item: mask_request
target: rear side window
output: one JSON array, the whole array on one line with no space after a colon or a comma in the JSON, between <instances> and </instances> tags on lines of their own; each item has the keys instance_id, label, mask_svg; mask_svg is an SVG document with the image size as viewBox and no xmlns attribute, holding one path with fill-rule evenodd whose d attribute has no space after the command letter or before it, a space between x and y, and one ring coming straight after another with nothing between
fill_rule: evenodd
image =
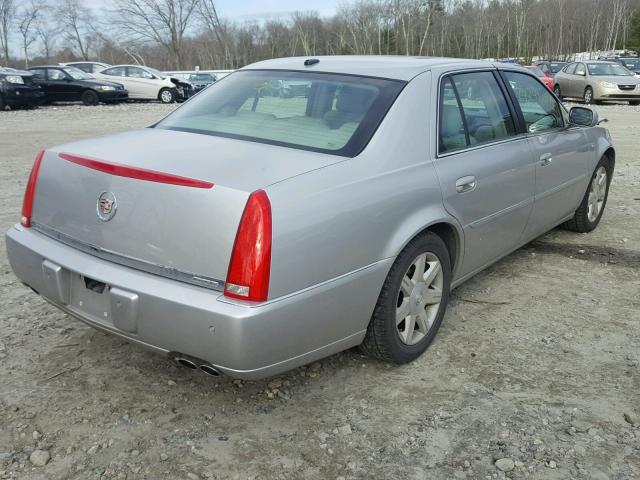
<instances>
[{"instance_id":1,"label":"rear side window","mask_svg":"<svg viewBox=\"0 0 640 480\"><path fill-rule=\"evenodd\" d=\"M547 88L534 78L528 75L516 72L506 71L504 74L508 83L511 87L520 106L528 132L534 133L538 133L563 127L564 123L561 106Z\"/></svg>"},{"instance_id":2,"label":"rear side window","mask_svg":"<svg viewBox=\"0 0 640 480\"><path fill-rule=\"evenodd\" d=\"M574 74L575 70L576 70L577 64L573 63L573 64L568 65L564 70L565 73L570 74Z\"/></svg>"},{"instance_id":3,"label":"rear side window","mask_svg":"<svg viewBox=\"0 0 640 480\"><path fill-rule=\"evenodd\" d=\"M490 143L514 136L516 131L512 115L505 98L494 75L490 72L476 72L463 74L453 75L443 80L441 85L439 143L441 153L465 147Z\"/></svg>"},{"instance_id":4,"label":"rear side window","mask_svg":"<svg viewBox=\"0 0 640 480\"><path fill-rule=\"evenodd\" d=\"M581 63L577 64L575 72L576 75L585 75L586 73L585 65Z\"/></svg>"},{"instance_id":5,"label":"rear side window","mask_svg":"<svg viewBox=\"0 0 640 480\"><path fill-rule=\"evenodd\" d=\"M204 91L157 124L155 128L161 128L235 138L351 157L357 155L366 145L405 83L401 81L347 75L286 71L253 71L247 70L233 73Z\"/></svg>"},{"instance_id":6,"label":"rear side window","mask_svg":"<svg viewBox=\"0 0 640 480\"><path fill-rule=\"evenodd\" d=\"M117 76L124 77L125 75L125 68L123 67L114 67L103 71L102 74L112 76Z\"/></svg>"}]
</instances>

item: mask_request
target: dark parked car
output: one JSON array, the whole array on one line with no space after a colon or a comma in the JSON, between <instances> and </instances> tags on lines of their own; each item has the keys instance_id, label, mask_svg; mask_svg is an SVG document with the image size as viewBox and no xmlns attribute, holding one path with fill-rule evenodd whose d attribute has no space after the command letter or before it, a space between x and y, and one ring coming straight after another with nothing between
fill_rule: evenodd
<instances>
[{"instance_id":1,"label":"dark parked car","mask_svg":"<svg viewBox=\"0 0 640 480\"><path fill-rule=\"evenodd\" d=\"M108 103L113 103L126 100L128 96L128 92L121 84L95 78L91 75L73 67L59 66L41 66L29 68L34 74L34 81L42 86L45 96L45 103L49 103L61 101L81 101L86 105L96 105L101 102Z\"/></svg>"},{"instance_id":2,"label":"dark parked car","mask_svg":"<svg viewBox=\"0 0 640 480\"><path fill-rule=\"evenodd\" d=\"M613 61L623 66L635 74L640 76L640 57L600 57L599 60Z\"/></svg>"},{"instance_id":3,"label":"dark parked car","mask_svg":"<svg viewBox=\"0 0 640 480\"><path fill-rule=\"evenodd\" d=\"M33 74L27 71L23 71L0 67L0 111L5 110L6 106L13 108L18 108L22 107L29 108L37 106L42 100L44 95L41 87L33 82Z\"/></svg>"},{"instance_id":4,"label":"dark parked car","mask_svg":"<svg viewBox=\"0 0 640 480\"><path fill-rule=\"evenodd\" d=\"M545 76L553 79L558 72L567 64L567 62L550 60L542 60L533 62L533 65L537 66L545 75Z\"/></svg>"}]
</instances>

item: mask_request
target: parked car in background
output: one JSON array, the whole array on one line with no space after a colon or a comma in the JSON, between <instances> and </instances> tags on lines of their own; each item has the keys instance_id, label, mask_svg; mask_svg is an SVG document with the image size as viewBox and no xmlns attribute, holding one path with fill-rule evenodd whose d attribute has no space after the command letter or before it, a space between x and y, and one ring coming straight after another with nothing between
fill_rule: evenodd
<instances>
[{"instance_id":1,"label":"parked car in background","mask_svg":"<svg viewBox=\"0 0 640 480\"><path fill-rule=\"evenodd\" d=\"M529 65L523 67L530 71L544 83L550 91L553 91L554 85L553 79L549 76L545 75L543 71L539 67L535 65Z\"/></svg>"},{"instance_id":2,"label":"parked car in background","mask_svg":"<svg viewBox=\"0 0 640 480\"><path fill-rule=\"evenodd\" d=\"M7 106L14 108L33 108L40 104L43 100L44 94L40 85L34 83L33 78L33 73L26 71L22 71L9 68L0 67L0 111L4 111Z\"/></svg>"},{"instance_id":3,"label":"parked car in background","mask_svg":"<svg viewBox=\"0 0 640 480\"><path fill-rule=\"evenodd\" d=\"M78 69L83 71L86 73L93 74L110 66L110 65L105 63L99 62L82 61L76 62L63 63L60 65L67 66L71 66Z\"/></svg>"},{"instance_id":4,"label":"parked car in background","mask_svg":"<svg viewBox=\"0 0 640 480\"><path fill-rule=\"evenodd\" d=\"M42 86L45 96L44 103L75 101L81 101L86 105L96 105L101 102L108 103L116 103L128 99L128 91L119 83L94 78L93 76L75 68L56 65L57 66L43 66L33 67L29 69L34 75L34 81Z\"/></svg>"},{"instance_id":5,"label":"parked car in background","mask_svg":"<svg viewBox=\"0 0 640 480\"><path fill-rule=\"evenodd\" d=\"M269 60L250 65L208 88L151 127L52 147L39 153L26 186L21 222L6 233L9 262L18 278L57 307L96 328L161 353L190 368L252 379L276 374L360 344L367 353L390 362L406 363L420 356L432 342L443 320L451 289L527 242L560 224L576 232L595 230L604 211L616 159L608 130L598 126L598 113L580 106L568 111L534 75L516 66L461 59L344 56ZM284 96L263 87L290 83L306 96Z\"/></svg>"},{"instance_id":6,"label":"parked car in background","mask_svg":"<svg viewBox=\"0 0 640 480\"><path fill-rule=\"evenodd\" d=\"M193 86L194 94L199 92L210 85L211 85L217 81L215 74L208 73L204 72L197 72L164 72L164 74L173 77L175 77L188 82Z\"/></svg>"},{"instance_id":7,"label":"parked car in background","mask_svg":"<svg viewBox=\"0 0 640 480\"><path fill-rule=\"evenodd\" d=\"M194 88L186 81L162 74L162 73L150 67L135 65L119 65L109 67L96 73L96 78L109 79L121 83L128 89L130 98L144 100L158 100L164 103L172 103L179 100L185 100L191 96Z\"/></svg>"},{"instance_id":8,"label":"parked car in background","mask_svg":"<svg viewBox=\"0 0 640 480\"><path fill-rule=\"evenodd\" d=\"M533 64L541 69L545 76L550 78L554 78L557 73L565 66L567 65L567 62L560 61L546 60L534 61Z\"/></svg>"},{"instance_id":9,"label":"parked car in background","mask_svg":"<svg viewBox=\"0 0 640 480\"><path fill-rule=\"evenodd\" d=\"M608 100L613 101L626 100L632 105L640 105L640 79L627 69L618 63L605 61L588 61L584 62L575 62L567 65L557 74L554 80L554 91L559 98L570 98L583 100L586 104L597 103Z\"/></svg>"},{"instance_id":10,"label":"parked car in background","mask_svg":"<svg viewBox=\"0 0 640 480\"><path fill-rule=\"evenodd\" d=\"M640 57L616 57L608 58L604 57L599 59L601 60L612 61L618 63L637 75L640 75Z\"/></svg>"}]
</instances>

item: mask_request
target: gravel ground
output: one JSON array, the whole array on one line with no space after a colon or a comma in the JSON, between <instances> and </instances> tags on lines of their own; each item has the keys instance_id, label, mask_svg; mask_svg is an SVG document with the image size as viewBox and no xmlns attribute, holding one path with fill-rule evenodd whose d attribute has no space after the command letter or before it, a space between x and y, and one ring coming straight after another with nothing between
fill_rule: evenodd
<instances>
[{"instance_id":1,"label":"gravel ground","mask_svg":"<svg viewBox=\"0 0 640 480\"><path fill-rule=\"evenodd\" d=\"M171 361L90 329L50 306L15 280L4 254L0 255L0 478L53 479L192 479L203 478L408 479L521 478L548 479L640 479L640 160L637 154L640 131L640 108L620 105L597 108L607 118L619 153L609 203L600 227L587 236L554 229L456 289L439 336L427 353L414 363L400 367L381 364L351 350L270 380L247 382L211 378L173 365ZM172 109L161 105L132 104L114 107L63 107L0 113L0 226L5 230L18 220L24 186L32 161L41 147L148 124Z\"/></svg>"}]
</instances>

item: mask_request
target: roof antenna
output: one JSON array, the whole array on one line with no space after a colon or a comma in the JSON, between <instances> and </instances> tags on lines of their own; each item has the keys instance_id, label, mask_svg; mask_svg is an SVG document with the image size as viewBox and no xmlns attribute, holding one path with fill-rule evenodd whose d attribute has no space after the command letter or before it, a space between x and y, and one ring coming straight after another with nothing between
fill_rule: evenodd
<instances>
[{"instance_id":1,"label":"roof antenna","mask_svg":"<svg viewBox=\"0 0 640 480\"><path fill-rule=\"evenodd\" d=\"M304 64L306 66L311 66L319 63L320 61L319 59L315 58L305 59Z\"/></svg>"}]
</instances>

